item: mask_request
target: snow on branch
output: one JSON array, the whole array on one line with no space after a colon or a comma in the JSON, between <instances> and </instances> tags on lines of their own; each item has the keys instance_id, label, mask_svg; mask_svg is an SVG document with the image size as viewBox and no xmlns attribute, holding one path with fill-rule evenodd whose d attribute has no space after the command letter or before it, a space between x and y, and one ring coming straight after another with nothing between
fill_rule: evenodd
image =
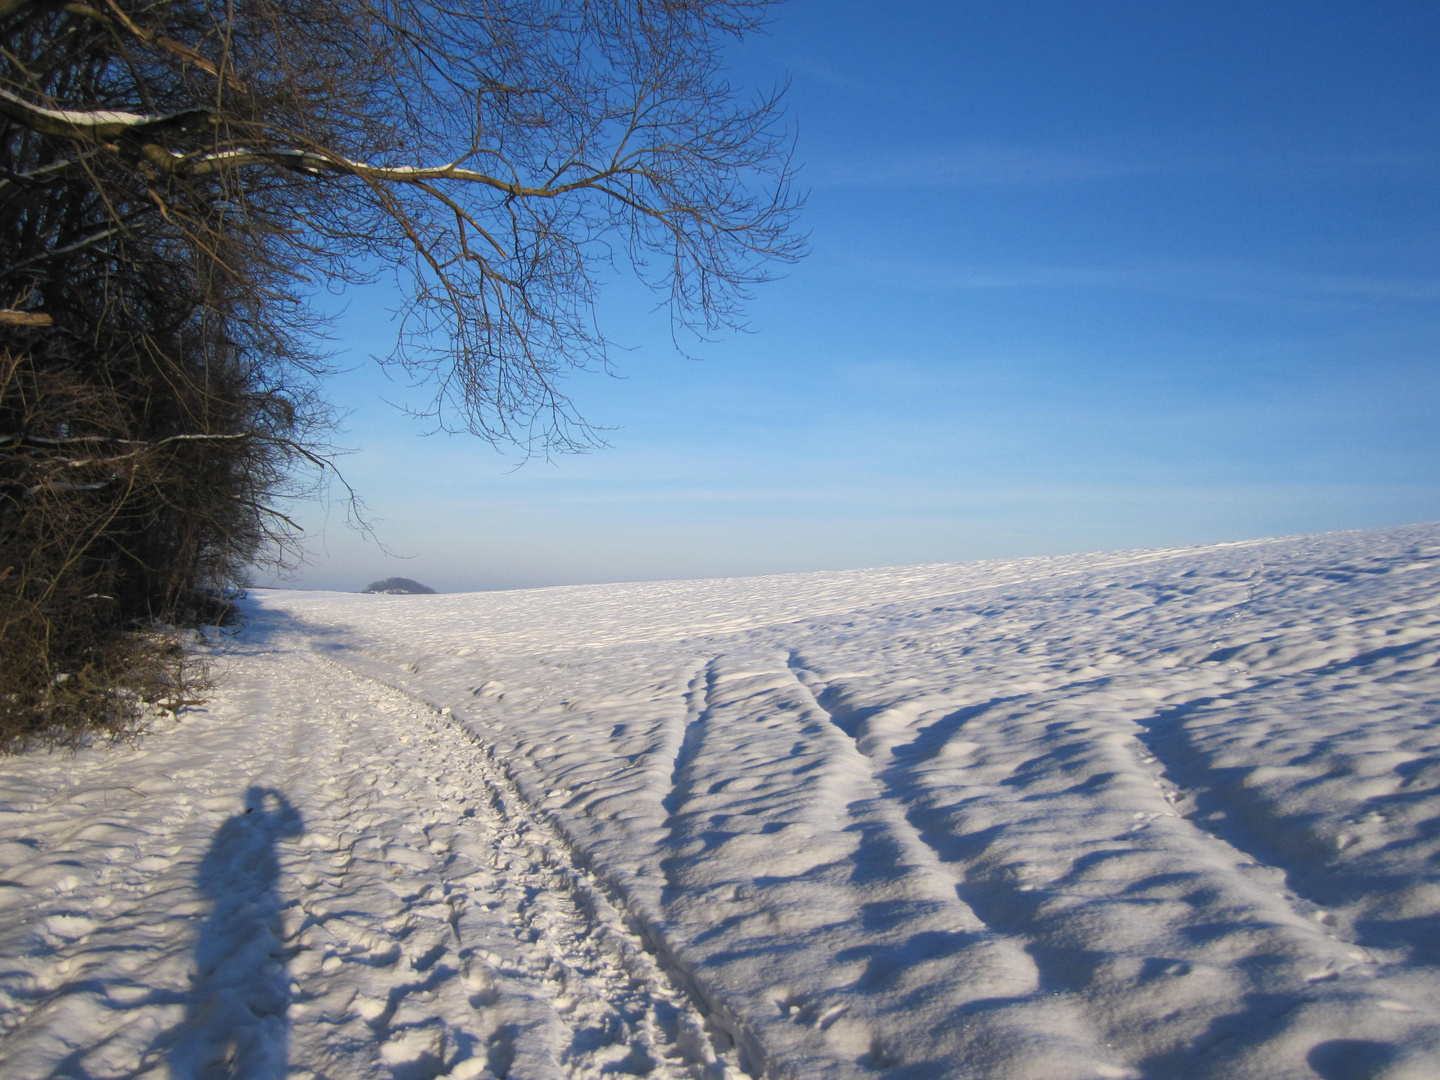
<instances>
[{"instance_id":1,"label":"snow on branch","mask_svg":"<svg viewBox=\"0 0 1440 1080\"><path fill-rule=\"evenodd\" d=\"M0 113L40 134L95 141L111 139L130 133L145 133L168 128L190 128L210 120L211 114L208 109L192 109L170 114L145 115L113 110L69 110L51 109L31 103L0 87Z\"/></svg>"},{"instance_id":2,"label":"snow on branch","mask_svg":"<svg viewBox=\"0 0 1440 1080\"><path fill-rule=\"evenodd\" d=\"M599 174L564 184L535 187L508 181L452 163L435 166L378 166L336 155L289 149L258 149L242 148L188 156L150 142L141 148L146 160L167 173L192 177L214 174L228 169L251 166L281 167L314 175L325 173L355 176L364 179L384 182L418 184L436 180L459 180L491 187L509 196L553 198L583 188L594 187L609 174Z\"/></svg>"},{"instance_id":3,"label":"snow on branch","mask_svg":"<svg viewBox=\"0 0 1440 1080\"><path fill-rule=\"evenodd\" d=\"M200 154L184 154L150 141L141 147L142 156L152 165L168 174L192 177L212 175L229 169L252 166L280 167L314 175L325 173L347 175L373 181L415 184L438 180L455 180L481 184L510 196L551 198L584 188L596 186L611 174L601 173L564 184L537 187L507 181L453 162L435 166L377 166L338 155L283 148L240 148ZM41 134L92 141L98 141L170 131L181 132L212 122L210 109L192 109L170 114L141 114L111 110L53 109L31 103L0 87L0 113Z\"/></svg>"},{"instance_id":4,"label":"snow on branch","mask_svg":"<svg viewBox=\"0 0 1440 1080\"><path fill-rule=\"evenodd\" d=\"M127 439L101 435L74 436L59 438L13 433L0 435L0 445L8 443L58 447L68 445L101 443L113 445L157 447L176 442L187 441L232 441L260 437L253 432L207 434L203 433L180 434L152 441Z\"/></svg>"},{"instance_id":5,"label":"snow on branch","mask_svg":"<svg viewBox=\"0 0 1440 1080\"><path fill-rule=\"evenodd\" d=\"M0 309L0 326L39 327L50 326L53 322L52 316L44 313L24 311L9 309Z\"/></svg>"}]
</instances>

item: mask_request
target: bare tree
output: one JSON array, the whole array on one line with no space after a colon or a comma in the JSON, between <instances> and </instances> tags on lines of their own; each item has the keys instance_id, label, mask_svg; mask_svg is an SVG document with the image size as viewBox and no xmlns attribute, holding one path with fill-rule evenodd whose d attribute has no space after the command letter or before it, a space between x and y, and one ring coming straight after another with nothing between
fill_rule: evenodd
<instances>
[{"instance_id":1,"label":"bare tree","mask_svg":"<svg viewBox=\"0 0 1440 1080\"><path fill-rule=\"evenodd\" d=\"M0 113L24 128L70 144L70 153L47 168L134 172L145 179L156 213L168 214L198 250L218 255L242 245L249 274L262 264L268 303L299 300L314 281L354 278L381 264L406 268L409 304L396 363L432 382L436 417L486 437L550 449L570 449L587 436L557 381L565 369L606 363L606 343L593 311L601 274L619 264L664 293L675 327L703 334L738 323L748 287L764 279L768 264L798 255L789 159L775 95L739 93L722 78L722 41L755 28L770 0L503 0L454 4L432 0L236 0L225 8L197 2L54 4L0 0L0 6L47 35L100 35L113 44L113 72L80 101L18 57L0 85Z\"/></svg>"},{"instance_id":2,"label":"bare tree","mask_svg":"<svg viewBox=\"0 0 1440 1080\"><path fill-rule=\"evenodd\" d=\"M595 315L602 277L631 271L664 296L677 339L738 325L749 288L799 252L788 150L775 93L743 93L723 78L723 47L761 24L771 0L174 0L0 0L0 495L0 639L39 653L33 674L0 689L0 705L31 725L85 725L85 710L116 713L121 631L195 607L194 597L262 553L283 559L296 534L278 504L310 466L327 467L326 411L317 390L326 365L306 302L316 290L398 268L408 298L392 362L432 388L436 423L545 453L587 446L594 436L562 391L567 370L606 365L608 344ZM96 688L65 705L64 685ZM154 665L133 685L166 683Z\"/></svg>"}]
</instances>

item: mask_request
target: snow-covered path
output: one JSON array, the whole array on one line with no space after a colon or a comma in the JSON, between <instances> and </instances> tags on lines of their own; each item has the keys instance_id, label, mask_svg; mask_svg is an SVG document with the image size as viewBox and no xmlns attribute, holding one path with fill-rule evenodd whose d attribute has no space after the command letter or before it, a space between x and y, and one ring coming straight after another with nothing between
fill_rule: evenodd
<instances>
[{"instance_id":1,"label":"snow-covered path","mask_svg":"<svg viewBox=\"0 0 1440 1080\"><path fill-rule=\"evenodd\" d=\"M263 594L212 704L122 750L0 763L7 843L0 866L1 1072L7 1076L199 1075L227 1041L247 1077L284 1058L292 1074L338 1077L686 1075L985 1080L1435 1080L1440 1070L1440 525L1172 550L760 578L415 597Z\"/></svg>"},{"instance_id":2,"label":"snow-covered path","mask_svg":"<svg viewBox=\"0 0 1440 1080\"><path fill-rule=\"evenodd\" d=\"M0 1076L137 1076L141 1075L267 1077L589 1077L617 1073L679 1078L726 1075L699 1018L548 828L530 814L469 734L436 711L317 657L278 617L261 612L223 664L230 669L211 707L126 749L3 762L5 865L0 914Z\"/></svg>"}]
</instances>

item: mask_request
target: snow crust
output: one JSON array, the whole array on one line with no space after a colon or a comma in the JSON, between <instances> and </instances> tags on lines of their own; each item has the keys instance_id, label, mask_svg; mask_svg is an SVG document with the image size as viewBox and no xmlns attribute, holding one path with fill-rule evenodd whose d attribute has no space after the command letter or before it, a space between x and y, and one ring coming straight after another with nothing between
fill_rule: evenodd
<instances>
[{"instance_id":1,"label":"snow crust","mask_svg":"<svg viewBox=\"0 0 1440 1080\"><path fill-rule=\"evenodd\" d=\"M225 650L228 678L207 704L128 747L0 762L0 1072L7 1076L237 1075L786 1077L1434 1080L1440 1061L1440 525L1169 550L757 578L407 597L267 591L252 603L250 628Z\"/></svg>"}]
</instances>

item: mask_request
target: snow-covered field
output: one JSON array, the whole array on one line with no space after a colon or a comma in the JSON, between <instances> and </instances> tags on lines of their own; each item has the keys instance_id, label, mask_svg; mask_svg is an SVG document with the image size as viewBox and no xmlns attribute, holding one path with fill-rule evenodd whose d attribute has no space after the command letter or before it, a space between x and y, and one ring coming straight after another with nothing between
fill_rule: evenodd
<instances>
[{"instance_id":1,"label":"snow-covered field","mask_svg":"<svg viewBox=\"0 0 1440 1080\"><path fill-rule=\"evenodd\" d=\"M216 648L224 679L209 702L126 747L0 761L0 1075L7 1077L598 1077L602 1076L1054 1080L1121 1078L1436 1080L1440 1059L1440 525L1169 550L759 578L413 597L261 592L243 635Z\"/></svg>"}]
</instances>

